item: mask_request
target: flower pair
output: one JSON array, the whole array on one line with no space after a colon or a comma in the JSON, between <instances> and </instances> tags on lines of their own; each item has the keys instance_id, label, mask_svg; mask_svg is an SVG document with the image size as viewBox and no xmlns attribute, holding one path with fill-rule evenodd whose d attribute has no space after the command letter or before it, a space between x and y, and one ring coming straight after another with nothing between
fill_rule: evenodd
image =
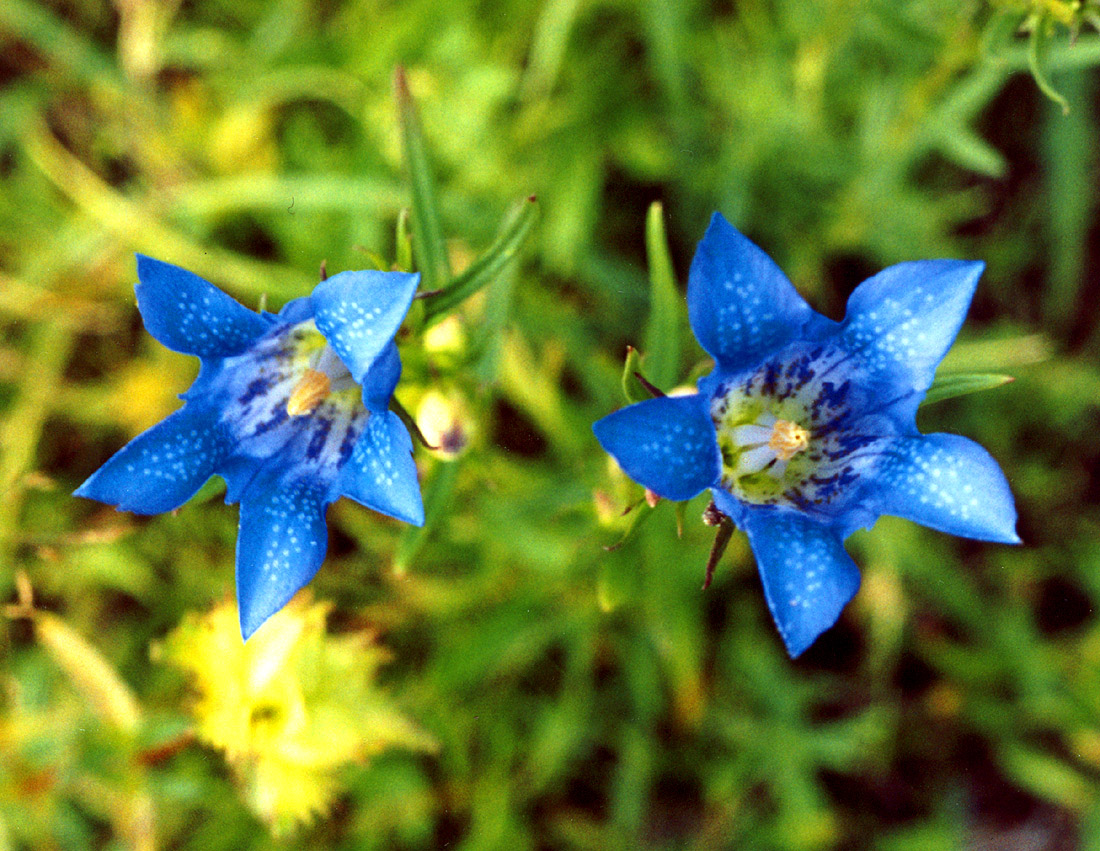
<instances>
[{"instance_id":1,"label":"flower pair","mask_svg":"<svg viewBox=\"0 0 1100 851\"><path fill-rule=\"evenodd\" d=\"M716 365L691 395L657 397L617 411L594 424L596 438L630 476L662 497L684 501L709 488L718 509L748 535L774 620L791 656L797 656L836 620L859 586L859 571L843 547L844 538L885 514L901 516L942 531L983 540L1017 543L1013 498L998 465L981 447L962 436L918 433L914 417L937 367L959 330L983 268L982 263L944 260L901 263L860 284L849 299L846 317L839 324L813 311L763 252L716 213L690 269L687 298L691 328ZM416 292L417 274L347 271L322 282L309 297L293 300L277 314L251 312L189 271L139 256L138 305L150 333L171 349L201 357L201 370L180 411L126 445L75 492L143 515L171 510L185 503L213 473L227 480L226 502L241 502L237 557L237 585L242 633L247 638L314 576L326 552L325 508L342 494L394 518L422 525L424 516L409 435L388 404L402 370L394 338Z\"/></svg>"}]
</instances>

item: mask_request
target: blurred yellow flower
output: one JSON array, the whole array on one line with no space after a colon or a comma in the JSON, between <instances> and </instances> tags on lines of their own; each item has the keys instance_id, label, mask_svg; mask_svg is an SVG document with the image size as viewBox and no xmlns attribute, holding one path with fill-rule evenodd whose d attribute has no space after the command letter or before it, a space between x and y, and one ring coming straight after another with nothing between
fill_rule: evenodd
<instances>
[{"instance_id":1,"label":"blurred yellow flower","mask_svg":"<svg viewBox=\"0 0 1100 851\"><path fill-rule=\"evenodd\" d=\"M205 615L193 613L153 651L156 658L187 671L193 678L198 697L192 708L198 739L224 752L237 777L247 804L278 833L287 833L298 824L326 812L340 790L338 770L394 746L429 752L437 748L433 739L398 711L387 695L374 685L375 672L389 657L388 651L373 643L373 631L366 630L331 636L324 629L329 603L314 603L306 592L270 618L247 643L240 640L236 606L227 600Z\"/></svg>"}]
</instances>

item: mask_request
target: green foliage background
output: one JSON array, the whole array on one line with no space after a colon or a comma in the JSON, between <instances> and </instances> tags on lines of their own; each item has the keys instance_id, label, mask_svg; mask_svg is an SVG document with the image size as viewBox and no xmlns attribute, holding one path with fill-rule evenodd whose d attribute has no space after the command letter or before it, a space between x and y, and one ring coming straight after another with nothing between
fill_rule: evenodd
<instances>
[{"instance_id":1,"label":"green foliage background","mask_svg":"<svg viewBox=\"0 0 1100 851\"><path fill-rule=\"evenodd\" d=\"M1100 344L1097 219L1097 35L1082 31L1071 47L1067 23L1093 3L805 0L419 0L310 3L300 0L2 0L0 33L0 594L14 602L16 571L26 572L37 599L133 690L143 720L126 736L23 618L5 621L0 642L0 848L884 849L1010 847L1100 848ZM187 680L149 655L182 618L231 595L236 512L208 493L172 516L133 518L68 495L121 444L171 411L196 370L192 359L165 351L142 330L133 299L134 250L193 269L252 306L308 293L323 258L331 271L370 265L358 247L392 258L395 223L412 198L392 89L399 63L418 102L450 263L460 269L488 245L513 202L537 194L542 218L518 261L462 310L466 343L426 355L407 343L401 397L411 408L427 387L441 387L465 404L473 442L456 463L419 449L422 482L439 509L424 535L344 502L330 510L331 554L311 588L334 605L332 631L373 626L394 655L380 676L395 705L437 741L437 753L390 752L343 770L333 813L278 839L245 808L219 753L196 744L168 748L191 723ZM771 625L747 543L737 534L708 592L699 591L712 533L698 521L706 497L689 503L680 540L673 507L662 503L621 548L621 510L640 496L598 450L589 423L622 404L619 373L627 344L646 350L650 306L644 222L650 202L661 200L681 293L692 251L716 208L765 248L818 309L837 318L852 287L887 263L931 257L983 258L989 264L952 365L1015 374L1015 384L925 408L920 427L975 437L1001 462L1016 494L1023 548L973 544L888 518L849 541L865 584L836 627L792 664ZM688 335L681 302L671 376L682 382L705 357ZM1029 61L1070 104L1068 115L1028 75Z\"/></svg>"}]
</instances>

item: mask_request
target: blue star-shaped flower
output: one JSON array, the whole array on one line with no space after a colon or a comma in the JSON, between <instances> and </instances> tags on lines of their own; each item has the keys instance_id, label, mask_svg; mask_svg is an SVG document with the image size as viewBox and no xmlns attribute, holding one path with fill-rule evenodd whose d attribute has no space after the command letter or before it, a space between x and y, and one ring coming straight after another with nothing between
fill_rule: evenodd
<instances>
[{"instance_id":1,"label":"blue star-shaped flower","mask_svg":"<svg viewBox=\"0 0 1100 851\"><path fill-rule=\"evenodd\" d=\"M749 536L773 618L792 658L799 655L836 620L859 586L859 571L841 544L848 535L885 514L899 516L954 535L1017 544L1013 496L996 462L977 443L953 434L919 434L914 417L937 367L961 327L984 263L942 260L903 263L884 270L859 286L849 298L845 319L839 324L813 311L765 253L716 213L692 261L687 294L690 323L700 344L717 361L713 372L699 381L697 395L653 398L624 408L594 423L595 436L629 476L667 499L686 500L709 487L718 508Z\"/></svg>"},{"instance_id":2,"label":"blue star-shaped flower","mask_svg":"<svg viewBox=\"0 0 1100 851\"><path fill-rule=\"evenodd\" d=\"M75 492L141 515L171 511L184 503L215 473L227 482L226 503L241 502L236 578L242 634L246 639L314 576L327 549L326 507L342 495L390 516L421 526L424 516L410 438L399 418L387 408L402 369L394 337L412 301L420 277L414 274L367 271L345 272L321 282L310 296L290 301L278 315L250 311L202 279L178 267L138 255L137 304L149 332L169 349L201 358L200 376L183 396L185 407L125 445Z\"/></svg>"}]
</instances>

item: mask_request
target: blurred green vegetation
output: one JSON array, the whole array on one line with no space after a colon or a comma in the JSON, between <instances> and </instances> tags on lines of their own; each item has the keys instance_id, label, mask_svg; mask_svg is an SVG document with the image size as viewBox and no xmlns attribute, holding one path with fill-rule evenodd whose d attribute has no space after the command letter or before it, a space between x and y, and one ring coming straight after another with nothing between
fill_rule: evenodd
<instances>
[{"instance_id":1,"label":"blurred green vegetation","mask_svg":"<svg viewBox=\"0 0 1100 851\"><path fill-rule=\"evenodd\" d=\"M136 848L779 849L1100 848L1100 314L1097 158L1100 39L1088 28L1096 3L854 0L500 0L309 2L302 0L2 0L0 23L0 588L9 605L0 643L0 849ZM405 407L469 439L459 457L417 451L431 521L421 533L343 501L330 510L330 555L310 589L327 606L333 643L368 630L392 657L376 675L373 649L356 676L376 678L388 712L424 731L420 748L349 755L335 775L330 812L276 839L221 753L199 740L193 682L150 652L232 594L235 515L209 488L175 515L140 519L68 495L127 439L171 412L197 369L193 359L165 351L142 330L133 295L135 250L193 269L251 306L308 293L322 259L333 272L408 253L394 236L402 210L413 206L413 244L426 277L461 272L495 239L511 208L536 194L542 219L520 250L485 272L489 288L403 346ZM666 503L621 517L641 496L597 448L589 424L621 403L621 358L633 344L665 382L685 381L703 361L668 284L682 292L692 249L717 208L769 252L816 308L837 318L856 283L890 262L935 257L983 258L989 265L950 367L1015 375L1014 384L926 407L920 426L975 437L1002 463L1017 497L1023 548L973 544L888 518L849 542L865 584L838 624L796 663L784 657L743 536L735 535L708 592L699 591L712 533L698 521L705 496L678 513ZM404 145L392 78L401 64L418 105L423 147ZM660 200L671 253L651 238L653 311L647 267L646 210ZM633 518L646 517L633 536L609 553Z\"/></svg>"}]
</instances>

